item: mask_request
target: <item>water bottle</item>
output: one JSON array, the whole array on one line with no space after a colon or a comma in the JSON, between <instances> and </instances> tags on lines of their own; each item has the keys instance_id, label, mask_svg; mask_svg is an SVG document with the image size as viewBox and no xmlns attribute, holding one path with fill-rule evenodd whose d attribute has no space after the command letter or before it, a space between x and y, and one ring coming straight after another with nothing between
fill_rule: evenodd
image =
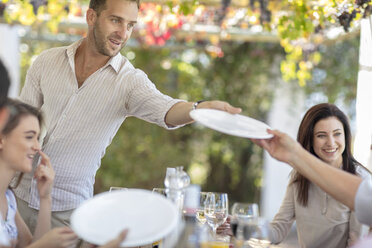
<instances>
[{"instance_id":1,"label":"water bottle","mask_svg":"<svg viewBox=\"0 0 372 248\"><path fill-rule=\"evenodd\" d=\"M184 171L182 166L174 168L167 168L166 175L164 182L166 194L167 198L171 200L176 206L179 211L179 212L182 216L184 193L185 188L189 185L190 181L190 178L186 172Z\"/></svg>"},{"instance_id":2,"label":"water bottle","mask_svg":"<svg viewBox=\"0 0 372 248\"><path fill-rule=\"evenodd\" d=\"M184 227L181 234L176 246L178 248L200 248L201 246L202 237L203 233L202 226L199 225L196 218L196 211L199 207L200 189L199 185L190 185L186 190L185 194L184 203Z\"/></svg>"}]
</instances>

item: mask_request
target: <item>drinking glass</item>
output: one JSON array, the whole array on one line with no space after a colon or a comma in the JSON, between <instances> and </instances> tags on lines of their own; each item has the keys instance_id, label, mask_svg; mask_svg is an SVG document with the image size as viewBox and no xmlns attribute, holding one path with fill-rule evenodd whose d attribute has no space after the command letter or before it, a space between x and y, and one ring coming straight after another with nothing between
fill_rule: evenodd
<instances>
[{"instance_id":1,"label":"drinking glass","mask_svg":"<svg viewBox=\"0 0 372 248\"><path fill-rule=\"evenodd\" d=\"M200 192L200 200L199 207L196 211L196 217L200 224L204 225L206 223L206 219L204 211L205 203L208 193L206 192Z\"/></svg>"},{"instance_id":2,"label":"drinking glass","mask_svg":"<svg viewBox=\"0 0 372 248\"><path fill-rule=\"evenodd\" d=\"M231 212L232 216L231 217L231 228L232 232L235 237L242 236L237 234L239 225L244 225L244 223L251 219L256 219L259 217L259 213L258 206L256 203L244 203L238 202L233 204ZM242 232L242 228L240 231L239 229L239 234L243 233Z\"/></svg>"},{"instance_id":3,"label":"drinking glass","mask_svg":"<svg viewBox=\"0 0 372 248\"><path fill-rule=\"evenodd\" d=\"M249 247L258 248L265 248L269 247L271 242L269 240L269 232L268 223L265 219L258 217L259 218L247 220L244 224L243 229L243 235L244 239L249 246Z\"/></svg>"},{"instance_id":4,"label":"drinking glass","mask_svg":"<svg viewBox=\"0 0 372 248\"><path fill-rule=\"evenodd\" d=\"M216 229L222 224L226 221L228 214L228 197L226 193L222 193L208 192L206 199L204 203L204 211L207 222L213 230L213 232L216 236Z\"/></svg>"},{"instance_id":5,"label":"drinking glass","mask_svg":"<svg viewBox=\"0 0 372 248\"><path fill-rule=\"evenodd\" d=\"M183 213L183 207L184 193L185 189L190 183L190 178L186 172L184 171L182 166L178 166L180 167L172 168L167 168L166 175L164 182L164 186L165 184L167 198L171 200L177 207L180 213Z\"/></svg>"}]
</instances>

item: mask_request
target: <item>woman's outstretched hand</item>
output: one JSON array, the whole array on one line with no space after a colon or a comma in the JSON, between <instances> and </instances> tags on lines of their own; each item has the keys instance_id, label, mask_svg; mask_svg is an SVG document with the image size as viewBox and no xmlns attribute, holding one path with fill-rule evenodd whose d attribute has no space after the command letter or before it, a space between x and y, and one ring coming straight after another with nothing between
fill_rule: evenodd
<instances>
[{"instance_id":1,"label":"woman's outstretched hand","mask_svg":"<svg viewBox=\"0 0 372 248\"><path fill-rule=\"evenodd\" d=\"M275 136L269 139L251 139L254 143L260 146L266 150L272 157L282 162L291 163L296 153L301 146L296 141L286 134L277 130L272 130L268 129L267 132Z\"/></svg>"}]
</instances>

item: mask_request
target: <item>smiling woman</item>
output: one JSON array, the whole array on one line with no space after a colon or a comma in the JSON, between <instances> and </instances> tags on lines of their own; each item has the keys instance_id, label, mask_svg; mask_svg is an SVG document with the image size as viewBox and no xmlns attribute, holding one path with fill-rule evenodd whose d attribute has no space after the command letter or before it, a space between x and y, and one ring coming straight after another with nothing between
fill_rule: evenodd
<instances>
[{"instance_id":1,"label":"smiling woman","mask_svg":"<svg viewBox=\"0 0 372 248\"><path fill-rule=\"evenodd\" d=\"M27 247L32 248L43 247L69 247L76 242L77 238L75 234L68 228L63 228L55 229L49 232L51 224L50 214L51 204L51 191L55 173L52 167L49 159L40 149L40 145L38 141L40 130L40 125L42 121L41 114L37 109L21 102L13 100L8 100L6 105L10 113L8 121L0 135L0 226L2 237L0 246L3 245L13 247ZM39 164L34 171L34 179L37 183L37 189L40 202L40 209L34 234L32 235L18 211L17 202L10 184L16 173L22 173L18 178L18 183L21 179L23 173L32 171L32 162L36 153L40 154L41 159ZM58 240L61 242L54 242Z\"/></svg>"},{"instance_id":2,"label":"smiling woman","mask_svg":"<svg viewBox=\"0 0 372 248\"><path fill-rule=\"evenodd\" d=\"M287 235L294 220L296 220L299 242L301 247L347 247L350 242L355 242L354 237L359 237L361 232L361 225L357 220L355 214L346 206L335 200L306 178L296 171L293 171L290 183L288 185L286 194L279 211L274 218L270 225L271 241L275 243L280 243ZM324 103L316 105L309 109L305 115L300 125L297 138L298 142L308 151L331 166L339 168L352 174L357 174L363 177L366 175L370 177L369 172L359 163L354 158L351 153L351 133L349 124L347 118L344 113L333 104Z\"/></svg>"},{"instance_id":3,"label":"smiling woman","mask_svg":"<svg viewBox=\"0 0 372 248\"><path fill-rule=\"evenodd\" d=\"M30 232L23 229L22 224L18 223L17 206L13 192L7 188L17 172L22 174L17 181L19 182L24 172L30 172L32 169L32 161L34 156L40 148L38 140L38 136L40 131L41 115L39 111L32 107L17 101L8 100L6 104L9 110L9 118L0 135L0 180L1 184L0 201L0 217L3 215L7 221L5 223L6 234L11 242L18 242L21 246L29 244L32 240L32 236ZM0 219L3 223L3 217Z\"/></svg>"},{"instance_id":4,"label":"smiling woman","mask_svg":"<svg viewBox=\"0 0 372 248\"><path fill-rule=\"evenodd\" d=\"M342 154L345 148L345 138L343 124L335 117L331 117L318 121L314 127L313 148L315 153L318 157L332 166L339 168L342 166Z\"/></svg>"},{"instance_id":5,"label":"smiling woman","mask_svg":"<svg viewBox=\"0 0 372 248\"><path fill-rule=\"evenodd\" d=\"M12 169L15 174L16 171L23 172L30 172L32 168L32 161L34 156L40 148L38 140L40 129L40 124L42 121L41 113L36 109L30 106L17 101L9 100L7 104L10 113L8 121L3 130L0 137L0 156L4 164L8 164L10 169Z\"/></svg>"}]
</instances>

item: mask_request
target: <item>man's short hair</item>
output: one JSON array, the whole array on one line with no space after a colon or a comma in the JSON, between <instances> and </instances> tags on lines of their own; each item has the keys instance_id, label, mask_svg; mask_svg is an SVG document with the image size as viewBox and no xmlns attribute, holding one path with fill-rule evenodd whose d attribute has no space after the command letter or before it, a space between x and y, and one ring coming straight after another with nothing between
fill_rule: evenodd
<instances>
[{"instance_id":1,"label":"man's short hair","mask_svg":"<svg viewBox=\"0 0 372 248\"><path fill-rule=\"evenodd\" d=\"M106 7L106 0L91 0L89 6L89 8L93 9L97 14L98 16ZM125 0L131 2L136 2L139 9L140 5L140 0Z\"/></svg>"},{"instance_id":2,"label":"man's short hair","mask_svg":"<svg viewBox=\"0 0 372 248\"><path fill-rule=\"evenodd\" d=\"M10 79L7 70L4 65L0 59L0 109L4 106L6 101L10 84Z\"/></svg>"}]
</instances>

